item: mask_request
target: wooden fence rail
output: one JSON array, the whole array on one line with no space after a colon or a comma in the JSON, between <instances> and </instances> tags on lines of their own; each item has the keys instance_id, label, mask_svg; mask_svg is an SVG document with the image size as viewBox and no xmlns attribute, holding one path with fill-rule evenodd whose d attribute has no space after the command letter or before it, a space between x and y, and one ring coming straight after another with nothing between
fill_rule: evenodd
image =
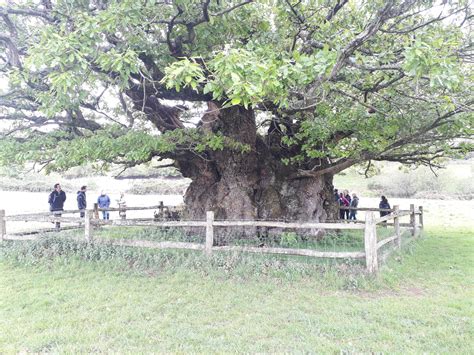
<instances>
[{"instance_id":1,"label":"wooden fence rail","mask_svg":"<svg viewBox=\"0 0 474 355\"><path fill-rule=\"evenodd\" d=\"M4 210L0 210L0 239L28 239L19 237L19 235L7 234L6 221L33 221L67 223L78 223L80 228L84 228L84 237L87 242L93 242L93 228L106 225L121 226L190 227L200 227L205 228L206 234L205 244L164 241L160 242L133 240L107 241L113 244L129 246L164 249L185 249L202 250L206 255L210 255L215 251L233 251L290 255L298 255L325 258L349 258L356 259L365 258L366 268L369 273L374 273L378 270L380 249L393 241L398 249L401 245L401 227L409 227L412 235L416 235L418 230L423 228L423 209L421 205L416 212L414 205L410 205L410 210L401 210L396 206L390 210L371 208L358 208L357 211L367 211L364 224L356 223L312 223L306 222L302 223L271 221L228 221L215 220L213 211L207 212L205 221L164 221L153 219L121 219L107 220L97 219L97 207L93 210L87 210L84 218L74 217L58 217L43 213L6 216ZM351 252L332 252L307 249L239 246L214 246L214 227L261 227L287 229L307 229L364 230L364 250ZM394 225L394 235L377 242L377 228L379 224L385 226ZM163 203L159 205L144 207L126 207L126 210L138 210L163 209ZM390 212L387 216L376 218L374 212ZM410 216L410 223L400 223L400 218ZM63 212L64 214L80 212L77 210ZM110 211L123 211L123 209L106 209ZM418 224L416 224L416 215L420 216ZM386 223L393 218L393 223Z\"/></svg>"}]
</instances>

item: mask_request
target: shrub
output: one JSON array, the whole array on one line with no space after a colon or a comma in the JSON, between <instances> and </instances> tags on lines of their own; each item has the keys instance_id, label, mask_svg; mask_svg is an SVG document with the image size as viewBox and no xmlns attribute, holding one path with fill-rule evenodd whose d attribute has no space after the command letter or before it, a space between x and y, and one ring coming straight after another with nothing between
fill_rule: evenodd
<instances>
[{"instance_id":1,"label":"shrub","mask_svg":"<svg viewBox=\"0 0 474 355\"><path fill-rule=\"evenodd\" d=\"M438 176L436 176L427 168L417 168L419 169L409 171L397 170L383 176L372 177L372 181L367 184L368 189L379 194L386 194L395 197L408 198L447 199L451 198L470 199L474 198L474 183L472 178L468 177L460 177L456 172L449 169L438 172Z\"/></svg>"}]
</instances>

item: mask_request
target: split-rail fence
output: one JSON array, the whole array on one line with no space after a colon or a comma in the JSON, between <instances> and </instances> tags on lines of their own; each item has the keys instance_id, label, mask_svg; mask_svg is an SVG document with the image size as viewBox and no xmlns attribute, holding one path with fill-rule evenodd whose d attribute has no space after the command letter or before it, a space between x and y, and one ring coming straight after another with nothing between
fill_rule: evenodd
<instances>
[{"instance_id":1,"label":"split-rail fence","mask_svg":"<svg viewBox=\"0 0 474 355\"><path fill-rule=\"evenodd\" d=\"M217 251L233 251L307 256L311 257L341 259L365 259L367 273L375 273L378 269L379 259L385 258L394 250L401 247L402 235L402 229L410 231L412 237L416 237L423 226L423 209L420 205L417 210L412 203L409 210L401 210L398 205L391 209L365 208L357 208L356 211L366 211L365 221L350 221L344 220L322 223L300 222L285 222L256 220L234 221L215 220L213 211L208 211L205 221L166 220L160 219L169 208L160 203L160 205L143 207L107 208L108 212L119 211L121 218L108 220L99 219L99 210L96 205L93 210L85 210L85 217L60 217L54 216L49 213L40 213L16 215L6 215L4 210L0 210L0 240L14 240L37 239L33 234L41 231L7 234L6 221L30 221L76 224L62 229L84 228L84 237L87 242L93 242L93 227L106 225L121 226L189 227L204 227L206 232L205 244L195 243L166 241L160 242L127 239L107 242L120 245L161 249L185 249L202 250L207 256ZM267 247L235 246L220 246L214 245L214 227L264 227L271 228L294 229L333 230L364 230L364 250L358 251L337 252L306 249ZM158 210L158 214L153 218L142 218L126 219L126 211L136 210ZM393 226L393 235L382 240L377 240L377 225ZM375 212L384 211L389 213L382 217L376 217ZM77 210L62 211L63 215L81 212ZM409 223L403 223L399 221L404 217L409 217ZM389 248L383 254L380 249L388 244ZM347 207L342 209L355 209Z\"/></svg>"}]
</instances>

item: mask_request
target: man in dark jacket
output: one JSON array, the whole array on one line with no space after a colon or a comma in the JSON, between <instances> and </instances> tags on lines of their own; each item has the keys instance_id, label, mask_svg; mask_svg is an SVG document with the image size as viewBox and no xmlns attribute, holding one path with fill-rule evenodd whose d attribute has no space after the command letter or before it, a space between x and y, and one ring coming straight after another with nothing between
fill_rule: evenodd
<instances>
[{"instance_id":1,"label":"man in dark jacket","mask_svg":"<svg viewBox=\"0 0 474 355\"><path fill-rule=\"evenodd\" d=\"M381 196L381 200L379 204L379 209L391 209L391 207L386 197L385 196ZM382 217L387 215L391 213L388 211L380 211L380 216Z\"/></svg>"},{"instance_id":2,"label":"man in dark jacket","mask_svg":"<svg viewBox=\"0 0 474 355\"><path fill-rule=\"evenodd\" d=\"M87 206L86 195L86 186L82 186L80 190L77 193L77 202L78 208L80 211L80 216L82 219L85 215L85 210Z\"/></svg>"},{"instance_id":3,"label":"man in dark jacket","mask_svg":"<svg viewBox=\"0 0 474 355\"><path fill-rule=\"evenodd\" d=\"M57 217L61 217L63 209L64 209L64 203L66 199L66 195L64 191L63 192L59 183L58 183L54 185L54 189L50 194L48 200L48 202L50 206L50 210L56 218ZM58 229L60 228L60 224L58 221L56 224L56 228Z\"/></svg>"}]
</instances>

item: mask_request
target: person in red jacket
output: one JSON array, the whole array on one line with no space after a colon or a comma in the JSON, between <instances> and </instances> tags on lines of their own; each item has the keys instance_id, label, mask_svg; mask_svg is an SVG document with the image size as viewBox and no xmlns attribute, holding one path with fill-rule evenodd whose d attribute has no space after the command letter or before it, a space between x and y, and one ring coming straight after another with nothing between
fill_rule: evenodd
<instances>
[{"instance_id":1,"label":"person in red jacket","mask_svg":"<svg viewBox=\"0 0 474 355\"><path fill-rule=\"evenodd\" d=\"M343 193L340 193L339 204L342 207L349 207L350 203L349 202L346 198ZM346 214L346 210L344 209L340 209L340 219L345 219Z\"/></svg>"}]
</instances>

